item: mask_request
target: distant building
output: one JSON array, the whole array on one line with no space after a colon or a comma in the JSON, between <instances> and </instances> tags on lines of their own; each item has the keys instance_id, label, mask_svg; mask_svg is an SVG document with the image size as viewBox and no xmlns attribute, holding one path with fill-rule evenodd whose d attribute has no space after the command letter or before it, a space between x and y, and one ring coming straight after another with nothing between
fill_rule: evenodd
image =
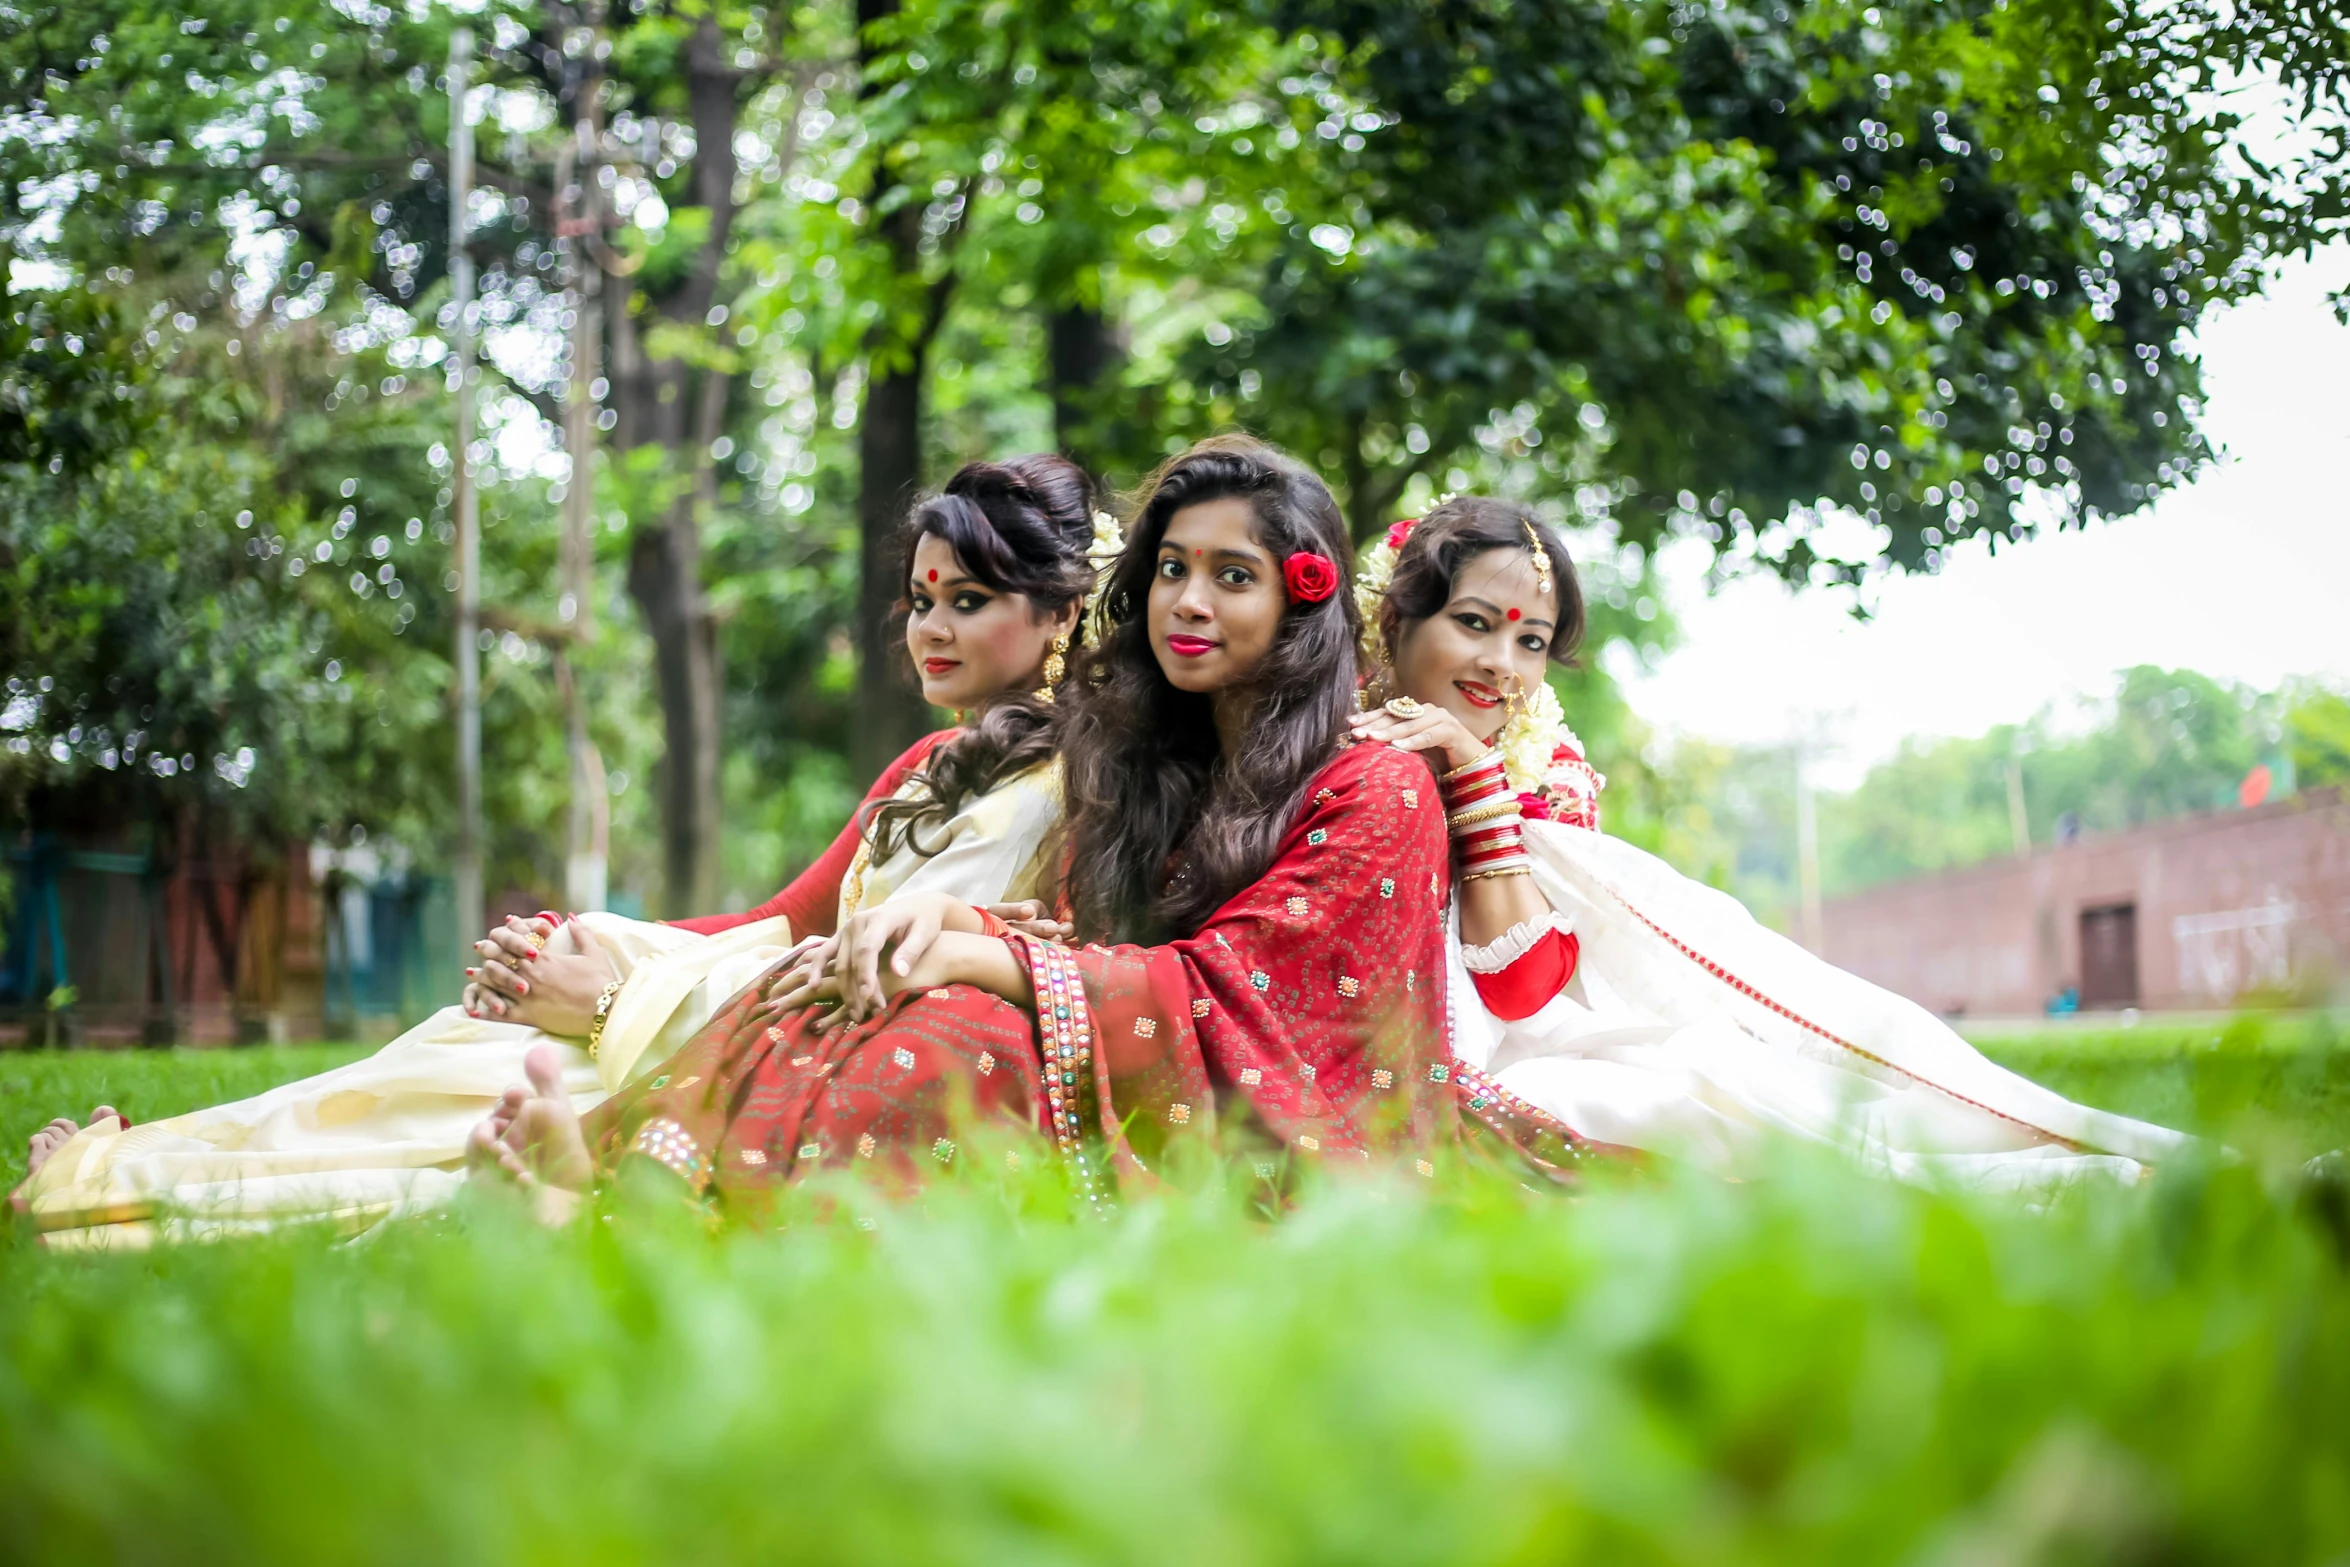
<instances>
[{"instance_id":1,"label":"distant building","mask_svg":"<svg viewBox=\"0 0 2350 1567\"><path fill-rule=\"evenodd\" d=\"M2313 790L2254 808L2178 819L2074 841L2028 855L1896 882L1830 901L1823 906L1824 954L1831 962L1948 1016L2040 1013L2069 993L2082 1009L2222 1008L2257 999L2311 999L2331 993L2350 972L2350 802L2337 790Z\"/></svg>"},{"instance_id":2,"label":"distant building","mask_svg":"<svg viewBox=\"0 0 2350 1567\"><path fill-rule=\"evenodd\" d=\"M458 994L453 901L445 881L385 866L368 852L285 844L264 855L246 844L132 840L127 834L94 841L23 833L0 839L0 861L12 886L0 916L0 1046L142 1041L153 1044L390 1036Z\"/></svg>"}]
</instances>

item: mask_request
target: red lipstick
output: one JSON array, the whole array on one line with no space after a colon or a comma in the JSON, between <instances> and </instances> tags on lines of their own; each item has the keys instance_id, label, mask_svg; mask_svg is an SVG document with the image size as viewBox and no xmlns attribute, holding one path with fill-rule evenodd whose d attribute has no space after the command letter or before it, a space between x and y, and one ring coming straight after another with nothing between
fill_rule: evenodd
<instances>
[{"instance_id":1,"label":"red lipstick","mask_svg":"<svg viewBox=\"0 0 2350 1567\"><path fill-rule=\"evenodd\" d=\"M933 676L941 675L960 667L960 660L933 657L924 659L922 665L924 673Z\"/></svg>"},{"instance_id":2,"label":"red lipstick","mask_svg":"<svg viewBox=\"0 0 2350 1567\"><path fill-rule=\"evenodd\" d=\"M1476 682L1456 681L1455 686L1473 705L1481 709L1490 709L1500 706L1503 700L1500 694L1492 688Z\"/></svg>"},{"instance_id":3,"label":"red lipstick","mask_svg":"<svg viewBox=\"0 0 2350 1567\"><path fill-rule=\"evenodd\" d=\"M1179 657L1194 658L1202 656L1214 650L1217 644L1208 639L1184 634L1172 634L1165 639L1169 651Z\"/></svg>"}]
</instances>

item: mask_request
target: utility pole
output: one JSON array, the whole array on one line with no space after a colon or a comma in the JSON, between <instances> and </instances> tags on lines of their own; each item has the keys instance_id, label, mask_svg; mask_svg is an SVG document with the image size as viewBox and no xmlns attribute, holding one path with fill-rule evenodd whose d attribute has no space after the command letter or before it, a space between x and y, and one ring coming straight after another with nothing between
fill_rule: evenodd
<instances>
[{"instance_id":1,"label":"utility pole","mask_svg":"<svg viewBox=\"0 0 2350 1567\"><path fill-rule=\"evenodd\" d=\"M474 142L467 111L474 41L470 28L459 26L452 34L448 70L451 113L449 172L450 224L450 268L453 284L453 354L456 370L456 418L453 495L457 584L456 636L459 831L455 874L459 952L470 955L472 942L486 929L484 908L479 665L479 510L471 448L475 439L475 268L468 249L468 207L473 178Z\"/></svg>"},{"instance_id":2,"label":"utility pole","mask_svg":"<svg viewBox=\"0 0 2350 1567\"><path fill-rule=\"evenodd\" d=\"M1811 741L1799 742L1795 752L1795 780L1802 945L1817 955L1825 949L1819 863L1816 800L1809 771Z\"/></svg>"},{"instance_id":3,"label":"utility pole","mask_svg":"<svg viewBox=\"0 0 2350 1567\"><path fill-rule=\"evenodd\" d=\"M2030 838L2020 761L2012 756L2006 766L2006 785L2014 854L2018 859L2027 857L2030 852Z\"/></svg>"},{"instance_id":4,"label":"utility pole","mask_svg":"<svg viewBox=\"0 0 2350 1567\"><path fill-rule=\"evenodd\" d=\"M564 445L570 461L561 530L559 618L571 634L555 665L566 714L571 791L567 828L566 895L568 907L575 912L603 910L608 898L609 795L601 757L588 732L586 702L571 654L592 642L594 623L594 457L598 348L601 342L600 192L595 172L600 138L595 51L592 41L575 88L575 125L558 167L558 244L565 284L571 298L570 373L563 412Z\"/></svg>"}]
</instances>

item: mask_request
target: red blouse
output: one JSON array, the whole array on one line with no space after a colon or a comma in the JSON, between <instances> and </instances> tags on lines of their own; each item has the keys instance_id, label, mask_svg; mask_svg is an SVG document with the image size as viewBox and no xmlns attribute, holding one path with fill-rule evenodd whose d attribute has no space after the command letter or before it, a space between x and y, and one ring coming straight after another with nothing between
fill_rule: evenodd
<instances>
[{"instance_id":1,"label":"red blouse","mask_svg":"<svg viewBox=\"0 0 2350 1567\"><path fill-rule=\"evenodd\" d=\"M1579 943L1572 934L1553 930L1547 932L1526 952L1498 972L1470 974L1484 1008L1504 1021L1516 1021L1536 1013L1571 982L1579 960ZM1519 796L1523 817L1596 831L1600 826L1598 796L1604 781L1575 747L1562 743L1555 748L1540 789Z\"/></svg>"},{"instance_id":2,"label":"red blouse","mask_svg":"<svg viewBox=\"0 0 2350 1567\"><path fill-rule=\"evenodd\" d=\"M1506 1022L1531 1016L1559 994L1573 977L1579 957L1579 943L1573 935L1551 928L1528 951L1495 973L1470 973L1471 981L1487 1011Z\"/></svg>"},{"instance_id":3,"label":"red blouse","mask_svg":"<svg viewBox=\"0 0 2350 1567\"><path fill-rule=\"evenodd\" d=\"M787 918L792 937L836 934L841 887L859 846L864 806L892 797L908 776L920 768L939 743L960 732L950 728L924 736L887 766L826 851L786 887L755 908L740 913L708 915L667 922L681 928L710 936L779 914Z\"/></svg>"}]
</instances>

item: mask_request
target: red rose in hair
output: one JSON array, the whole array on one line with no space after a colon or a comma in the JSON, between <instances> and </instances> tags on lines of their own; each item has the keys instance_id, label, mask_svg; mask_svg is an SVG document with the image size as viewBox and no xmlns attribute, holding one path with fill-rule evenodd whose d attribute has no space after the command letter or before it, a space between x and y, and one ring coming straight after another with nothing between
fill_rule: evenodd
<instances>
[{"instance_id":1,"label":"red rose in hair","mask_svg":"<svg viewBox=\"0 0 2350 1567\"><path fill-rule=\"evenodd\" d=\"M1335 592L1339 582L1339 574L1334 564L1327 558L1317 553L1299 552L1288 556L1283 565L1285 585L1292 601L1302 603L1318 603L1328 598Z\"/></svg>"},{"instance_id":2,"label":"red rose in hair","mask_svg":"<svg viewBox=\"0 0 2350 1567\"><path fill-rule=\"evenodd\" d=\"M1406 518L1392 525L1385 537L1386 544L1391 548L1399 551L1403 548L1419 519L1415 518Z\"/></svg>"}]
</instances>

